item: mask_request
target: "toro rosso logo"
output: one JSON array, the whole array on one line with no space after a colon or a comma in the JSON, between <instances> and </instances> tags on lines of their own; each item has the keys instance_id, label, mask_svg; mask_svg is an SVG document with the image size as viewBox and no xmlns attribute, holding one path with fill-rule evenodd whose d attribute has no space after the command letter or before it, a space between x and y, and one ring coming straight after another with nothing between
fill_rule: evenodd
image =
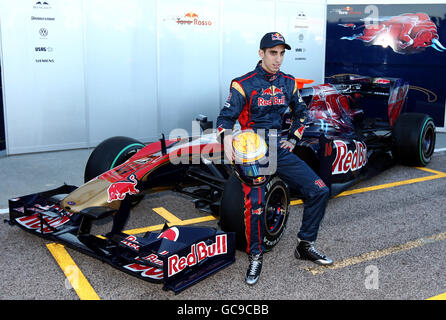
<instances>
[{"instance_id":1,"label":"toro rosso logo","mask_svg":"<svg viewBox=\"0 0 446 320\"><path fill-rule=\"evenodd\" d=\"M442 52L446 49L439 41L439 37L436 25L432 22L427 14L423 13L407 13L396 16L383 18L379 24L375 26L360 26L365 28L363 32L349 37L343 37L340 39L349 40L361 40L366 43L373 45L379 45L385 48L389 46L397 53L404 54L410 54L422 52L426 48L431 47L438 51ZM340 24L341 26L356 29L356 26L351 24Z\"/></svg>"},{"instance_id":2,"label":"toro rosso logo","mask_svg":"<svg viewBox=\"0 0 446 320\"><path fill-rule=\"evenodd\" d=\"M129 176L127 180L119 181L112 184L108 187L107 191L108 195L108 199L107 202L110 203L116 200L123 200L127 194L133 195L139 193L139 189L136 189L137 182L135 174L133 174Z\"/></svg>"},{"instance_id":3,"label":"toro rosso logo","mask_svg":"<svg viewBox=\"0 0 446 320\"><path fill-rule=\"evenodd\" d=\"M361 142L353 140L355 146L355 150L348 150L347 144L343 141L339 140L334 140L333 142L336 149L336 158L332 166L332 174L341 174L346 173L350 171L354 171L358 170L364 166L367 162L367 149L365 145Z\"/></svg>"}]
</instances>

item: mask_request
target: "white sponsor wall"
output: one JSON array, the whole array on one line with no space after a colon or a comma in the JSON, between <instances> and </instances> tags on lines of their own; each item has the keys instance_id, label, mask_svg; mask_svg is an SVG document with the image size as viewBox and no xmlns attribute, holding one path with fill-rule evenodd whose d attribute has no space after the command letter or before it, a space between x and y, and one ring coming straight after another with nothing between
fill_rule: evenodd
<instances>
[{"instance_id":1,"label":"white sponsor wall","mask_svg":"<svg viewBox=\"0 0 446 320\"><path fill-rule=\"evenodd\" d=\"M324 81L326 1L294 0L191 0L186 2L179 0L46 0L0 0L3 91L7 147L8 154L90 147L111 136L118 135L131 136L144 142L155 141L163 131L167 136L172 129L181 128L191 131L191 122L200 112L215 121L220 109L227 97L230 80L251 71L259 60L258 49L260 38L267 32L280 31L293 48L287 52L282 70L299 78L314 79L316 84Z\"/></svg>"},{"instance_id":2,"label":"white sponsor wall","mask_svg":"<svg viewBox=\"0 0 446 320\"><path fill-rule=\"evenodd\" d=\"M37 1L1 1L1 26L3 89L7 150L8 154L84 147L87 146L85 91L83 58L82 8L77 1L50 1L50 5L37 4Z\"/></svg>"}]
</instances>

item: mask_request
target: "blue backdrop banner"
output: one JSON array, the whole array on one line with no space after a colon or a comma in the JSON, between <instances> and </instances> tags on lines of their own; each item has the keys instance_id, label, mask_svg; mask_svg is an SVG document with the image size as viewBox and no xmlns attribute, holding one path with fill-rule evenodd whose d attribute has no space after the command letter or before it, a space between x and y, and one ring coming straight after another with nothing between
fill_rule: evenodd
<instances>
[{"instance_id":1,"label":"blue backdrop banner","mask_svg":"<svg viewBox=\"0 0 446 320\"><path fill-rule=\"evenodd\" d=\"M335 75L344 74L364 75L364 76L401 78L409 83L408 101L403 111L427 113L434 118L436 126L444 128L445 114L446 88L446 4L435 4L401 5L389 4L381 5L327 5L326 61L325 76L329 78ZM387 117L386 110L375 110L378 116Z\"/></svg>"}]
</instances>

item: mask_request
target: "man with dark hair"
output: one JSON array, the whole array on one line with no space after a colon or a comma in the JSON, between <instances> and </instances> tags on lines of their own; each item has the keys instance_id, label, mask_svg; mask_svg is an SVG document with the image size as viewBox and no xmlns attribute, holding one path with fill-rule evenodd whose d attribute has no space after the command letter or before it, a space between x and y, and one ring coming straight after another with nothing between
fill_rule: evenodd
<instances>
[{"instance_id":1,"label":"man with dark hair","mask_svg":"<svg viewBox=\"0 0 446 320\"><path fill-rule=\"evenodd\" d=\"M311 168L302 160L292 152L296 143L302 136L308 111L307 107L301 97L295 78L280 71L285 52L291 48L280 33L273 32L265 34L260 43L259 55L261 59L254 70L232 81L229 96L217 119L218 134L224 133L224 141L232 141L231 130L238 119L242 130L249 129L255 130L264 129L269 136L275 132L280 146L277 151L277 175L291 187L300 191L304 196L304 210L301 228L298 234L298 243L294 253L296 258L309 260L322 265L330 265L333 261L317 251L314 246L321 221L324 215L329 197L329 189ZM242 183L245 200L245 223L247 246L246 250L249 257L249 265L245 279L246 283L253 285L258 281L262 266L264 249L263 244L265 190L263 186L255 187ZM292 112L292 124L288 138L283 140L277 132L281 132L283 116L290 108ZM234 161L234 154L232 148L225 148L225 154L230 161Z\"/></svg>"}]
</instances>

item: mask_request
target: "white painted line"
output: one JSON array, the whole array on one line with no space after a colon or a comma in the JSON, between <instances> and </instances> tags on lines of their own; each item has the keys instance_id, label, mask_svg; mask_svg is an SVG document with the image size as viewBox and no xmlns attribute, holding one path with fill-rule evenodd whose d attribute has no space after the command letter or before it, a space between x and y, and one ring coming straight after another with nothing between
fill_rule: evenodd
<instances>
[{"instance_id":1,"label":"white painted line","mask_svg":"<svg viewBox=\"0 0 446 320\"><path fill-rule=\"evenodd\" d=\"M5 214L9 213L9 209L0 209L0 214Z\"/></svg>"},{"instance_id":2,"label":"white painted line","mask_svg":"<svg viewBox=\"0 0 446 320\"><path fill-rule=\"evenodd\" d=\"M435 149L434 152L437 152L446 151L446 148L437 148L439 149Z\"/></svg>"}]
</instances>

